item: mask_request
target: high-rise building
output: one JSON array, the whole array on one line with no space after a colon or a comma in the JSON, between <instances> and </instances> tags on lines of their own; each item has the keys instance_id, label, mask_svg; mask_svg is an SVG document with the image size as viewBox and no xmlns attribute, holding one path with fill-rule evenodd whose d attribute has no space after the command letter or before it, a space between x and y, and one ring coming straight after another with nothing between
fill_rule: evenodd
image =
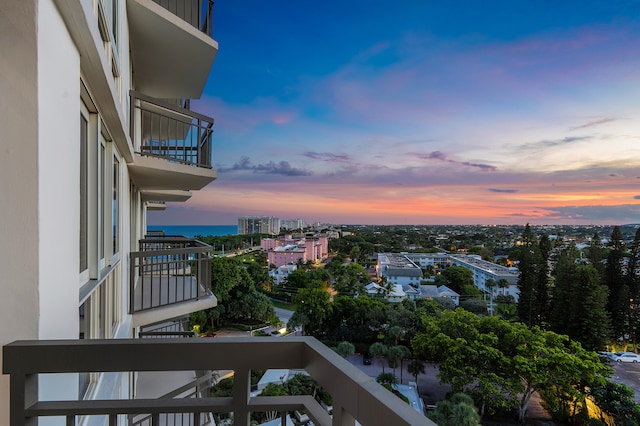
<instances>
[{"instance_id":1,"label":"high-rise building","mask_svg":"<svg viewBox=\"0 0 640 426\"><path fill-rule=\"evenodd\" d=\"M0 14L0 73L2 148L0 159L0 191L3 199L0 214L2 229L0 265L3 295L0 299L0 343L4 345L19 339L116 339L137 337L152 324L179 326L179 319L192 312L216 306L217 300L210 290L209 249L185 238L178 241L145 238L147 210L166 208L164 203L184 201L217 177L211 162L213 119L189 109L189 99L200 97L219 48L211 33L212 2L198 0L174 2L141 0L23 0L4 2ZM39 379L40 398L96 400L130 396L136 392L136 378L125 371L111 374L83 373L44 376ZM9 424L9 376L0 377L0 425Z\"/></svg>"},{"instance_id":2,"label":"high-rise building","mask_svg":"<svg viewBox=\"0 0 640 426\"><path fill-rule=\"evenodd\" d=\"M286 219L281 220L281 228L285 230L292 230L290 231L300 230L304 229L306 227L306 223L304 219L300 218L296 218L298 219Z\"/></svg>"},{"instance_id":3,"label":"high-rise building","mask_svg":"<svg viewBox=\"0 0 640 426\"><path fill-rule=\"evenodd\" d=\"M259 234L269 234L274 235L280 233L280 219L275 217L263 216L246 216L238 218L238 235Z\"/></svg>"},{"instance_id":4,"label":"high-rise building","mask_svg":"<svg viewBox=\"0 0 640 426\"><path fill-rule=\"evenodd\" d=\"M0 336L2 372L0 379L0 425L70 424L91 425L166 424L210 424L212 411L233 412L235 425L248 426L250 411L306 411L316 424L432 424L394 396L381 394L381 388L331 350L312 338L266 339L141 339L145 335L194 337L179 321L191 313L218 305L211 291L210 247L186 238L145 237L147 210L165 208L163 203L184 201L217 177L211 162L213 119L190 109L189 99L200 98L219 47L212 37L213 0L19 0L0 3L0 130L1 256ZM278 397L274 400L249 397L251 371L276 366L307 370L333 397L333 418L311 397ZM208 399L209 370L234 371L233 398ZM168 373L151 383L151 397L141 391L143 374ZM173 385L172 391L158 395L160 385ZM184 389L176 376L192 381Z\"/></svg>"}]
</instances>

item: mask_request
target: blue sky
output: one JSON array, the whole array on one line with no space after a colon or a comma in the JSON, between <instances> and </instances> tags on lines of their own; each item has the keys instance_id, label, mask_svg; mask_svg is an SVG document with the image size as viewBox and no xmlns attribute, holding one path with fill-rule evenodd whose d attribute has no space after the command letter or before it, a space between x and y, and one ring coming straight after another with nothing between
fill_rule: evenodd
<instances>
[{"instance_id":1,"label":"blue sky","mask_svg":"<svg viewBox=\"0 0 640 426\"><path fill-rule=\"evenodd\" d=\"M393 3L377 1L274 1L221 0L215 3L214 34L220 49L201 100L192 102L193 109L216 118L213 162L220 177L185 203L170 205L164 213L150 213L149 222L159 224L232 224L242 215L269 215L333 223L422 224L528 223L601 224L640 222L640 1L401 1Z\"/></svg>"}]
</instances>

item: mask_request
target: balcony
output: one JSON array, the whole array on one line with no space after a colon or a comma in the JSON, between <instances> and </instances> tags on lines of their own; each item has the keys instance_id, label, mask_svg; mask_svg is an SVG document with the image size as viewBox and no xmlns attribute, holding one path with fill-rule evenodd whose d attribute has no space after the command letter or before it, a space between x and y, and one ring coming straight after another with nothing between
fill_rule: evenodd
<instances>
[{"instance_id":1,"label":"balcony","mask_svg":"<svg viewBox=\"0 0 640 426\"><path fill-rule=\"evenodd\" d=\"M128 167L132 178L142 193L147 195L146 201L165 201L174 196L191 196L188 191L201 189L217 177L216 171L212 170L211 151L213 128L213 119L182 107L131 91L130 95L131 103L130 107L131 113L130 130L135 152L133 162ZM163 194L168 198L162 198Z\"/></svg>"},{"instance_id":2,"label":"balcony","mask_svg":"<svg viewBox=\"0 0 640 426\"><path fill-rule=\"evenodd\" d=\"M134 77L137 90L158 98L171 99L185 98L189 99L200 98L218 50L218 44L212 37L212 20L213 0L128 0L127 5Z\"/></svg>"},{"instance_id":3,"label":"balcony","mask_svg":"<svg viewBox=\"0 0 640 426\"><path fill-rule=\"evenodd\" d=\"M39 417L62 416L68 425L74 425L80 416L105 416L111 425L116 425L119 416L150 416L153 424L158 424L160 416L173 413L189 413L189 424L198 425L208 413L233 413L235 426L248 426L250 412L279 412L284 425L284 413L303 409L316 425L352 426L358 423L365 426L435 425L433 423L330 349L311 337L265 338L164 339L37 341L17 341L3 347L3 373L10 374L11 392L10 412L11 426L36 424ZM172 397L158 398L54 401L40 399L38 388L39 374L48 373L123 372L211 371L230 370L234 373L233 397L199 397L195 394L185 398ZM333 402L333 416L329 415L311 395L302 396L252 397L250 391L250 371L272 369L303 369L331 395Z\"/></svg>"},{"instance_id":4,"label":"balcony","mask_svg":"<svg viewBox=\"0 0 640 426\"><path fill-rule=\"evenodd\" d=\"M192 195L191 191L171 190L144 190L140 192L141 196L141 200L150 203L183 202L188 200Z\"/></svg>"},{"instance_id":5,"label":"balcony","mask_svg":"<svg viewBox=\"0 0 640 426\"><path fill-rule=\"evenodd\" d=\"M140 252L130 252L130 302L129 310L133 317L133 327L164 321L168 319L186 315L193 312L217 306L217 300L210 290L211 280L211 258L209 254L211 247L198 241L182 237L162 237L140 240Z\"/></svg>"}]
</instances>

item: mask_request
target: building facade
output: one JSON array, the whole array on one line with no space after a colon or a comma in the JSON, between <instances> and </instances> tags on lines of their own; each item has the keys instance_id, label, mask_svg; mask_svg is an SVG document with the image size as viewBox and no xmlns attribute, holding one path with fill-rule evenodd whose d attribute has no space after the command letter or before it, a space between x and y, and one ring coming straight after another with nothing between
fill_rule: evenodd
<instances>
[{"instance_id":1,"label":"building facade","mask_svg":"<svg viewBox=\"0 0 640 426\"><path fill-rule=\"evenodd\" d=\"M217 304L214 296L203 288L197 274L206 274L207 254L185 239L181 255L191 263L178 266L184 279L180 284L158 254L152 259L144 256L144 250L163 250L163 242L145 240L147 209L164 209L165 203L184 201L217 177L211 166L212 119L189 109L189 99L200 97L219 47L211 35L212 1L187 1L179 8L158 0L28 0L4 2L0 9L0 73L2 148L0 159L0 192L4 198L0 212L2 231L0 264L4 296L0 300L0 344L22 339L108 339L136 337L139 331L150 324L169 321ZM137 385L130 374L75 373L40 378L40 397L95 399L107 396L131 396ZM0 376L0 425L9 424L9 378ZM161 286L179 290L181 296L169 297ZM149 261L154 262L156 280L149 279Z\"/></svg>"},{"instance_id":2,"label":"building facade","mask_svg":"<svg viewBox=\"0 0 640 426\"><path fill-rule=\"evenodd\" d=\"M261 239L261 250L266 251L267 255L268 264L277 267L289 264L306 263L307 261L316 262L328 256L328 238L324 235L309 236L294 238L290 233L284 236L276 238L265 238Z\"/></svg>"},{"instance_id":3,"label":"building facade","mask_svg":"<svg viewBox=\"0 0 640 426\"><path fill-rule=\"evenodd\" d=\"M246 216L238 218L238 235L259 234L264 234L277 235L280 231L280 220L279 218L264 216Z\"/></svg>"},{"instance_id":4,"label":"building facade","mask_svg":"<svg viewBox=\"0 0 640 426\"><path fill-rule=\"evenodd\" d=\"M471 255L440 253L379 253L376 269L378 277L385 277L391 282L407 285L415 282L418 275L417 270L426 269L430 270L434 275L446 268L452 266L459 266L470 270L473 275L474 285L487 294L494 296L511 296L517 303L518 299L518 292L517 283L520 271L514 267L506 267L482 260L478 255ZM493 279L493 286L486 284Z\"/></svg>"},{"instance_id":5,"label":"building facade","mask_svg":"<svg viewBox=\"0 0 640 426\"><path fill-rule=\"evenodd\" d=\"M234 371L234 398L222 398L217 408L234 414L234 425L248 426L250 412L258 409L282 413L303 408L316 424L433 424L393 396L385 397L375 383L315 339L300 337L286 339L140 339L153 326L180 327L180 320L191 313L218 305L211 291L209 248L186 238L146 237L146 214L149 209L163 209L166 202L181 202L217 178L211 162L213 119L190 109L190 100L201 96L219 47L212 37L212 0L21 0L0 2L0 130L1 257L0 337L2 373L0 377L0 425L132 425L137 415L147 416L136 424L169 424L170 415L185 415L179 424L204 424L210 420L211 402L208 398L162 398L157 394L142 397L139 386L144 373L187 373L193 381L195 371L218 369ZM311 398L254 401L249 395L251 371L275 365L309 371L333 397L333 418ZM194 395L201 396L199 381Z\"/></svg>"}]
</instances>

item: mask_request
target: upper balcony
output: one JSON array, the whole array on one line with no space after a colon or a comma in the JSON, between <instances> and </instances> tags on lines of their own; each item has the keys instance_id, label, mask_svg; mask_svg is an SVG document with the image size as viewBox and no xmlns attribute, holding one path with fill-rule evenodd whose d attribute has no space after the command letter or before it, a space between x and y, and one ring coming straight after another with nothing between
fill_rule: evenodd
<instances>
[{"instance_id":1,"label":"upper balcony","mask_svg":"<svg viewBox=\"0 0 640 426\"><path fill-rule=\"evenodd\" d=\"M64 416L67 425L75 425L80 416L101 417L113 425L118 424L119 416L141 417L150 418L150 424L157 425L171 413L189 413L182 424L197 425L204 424L210 413L233 413L234 426L248 426L250 412L278 412L284 425L287 412L304 409L315 425L353 426L357 423L366 426L434 426L434 423L387 390L332 350L311 337L263 338L239 338L94 340L45 341L25 341L12 343L3 347L3 373L11 375L10 426L37 424L38 417ZM233 371L234 381L231 397L213 397L206 393L193 393L186 397L179 397L175 393L158 398L123 399L81 400L41 400L43 394L38 391L38 382L58 373L147 372L212 371ZM295 396L252 396L250 392L251 382L251 370L288 369L304 370L328 392L333 402L332 416L311 395Z\"/></svg>"},{"instance_id":2,"label":"upper balcony","mask_svg":"<svg viewBox=\"0 0 640 426\"><path fill-rule=\"evenodd\" d=\"M201 96L211 68L218 50L218 43L211 37L213 0L127 0L127 6L134 78L137 90L158 98L171 99L193 99Z\"/></svg>"},{"instance_id":3,"label":"upper balcony","mask_svg":"<svg viewBox=\"0 0 640 426\"><path fill-rule=\"evenodd\" d=\"M162 198L162 191L180 191L178 195L189 197L188 191L201 189L217 177L216 172L212 169L211 152L213 129L213 119L185 108L135 92L130 92L131 105L130 135L134 145L134 160L128 167L132 178L141 191L150 194L146 201L170 201L175 192L167 192L170 198ZM155 198L151 198L155 192Z\"/></svg>"},{"instance_id":4,"label":"upper balcony","mask_svg":"<svg viewBox=\"0 0 640 426\"><path fill-rule=\"evenodd\" d=\"M130 252L130 303L129 310L133 317L133 327L159 322L217 306L217 300L211 291L211 258L209 254L211 247L196 240L183 237L156 237L140 240L140 252Z\"/></svg>"}]
</instances>

